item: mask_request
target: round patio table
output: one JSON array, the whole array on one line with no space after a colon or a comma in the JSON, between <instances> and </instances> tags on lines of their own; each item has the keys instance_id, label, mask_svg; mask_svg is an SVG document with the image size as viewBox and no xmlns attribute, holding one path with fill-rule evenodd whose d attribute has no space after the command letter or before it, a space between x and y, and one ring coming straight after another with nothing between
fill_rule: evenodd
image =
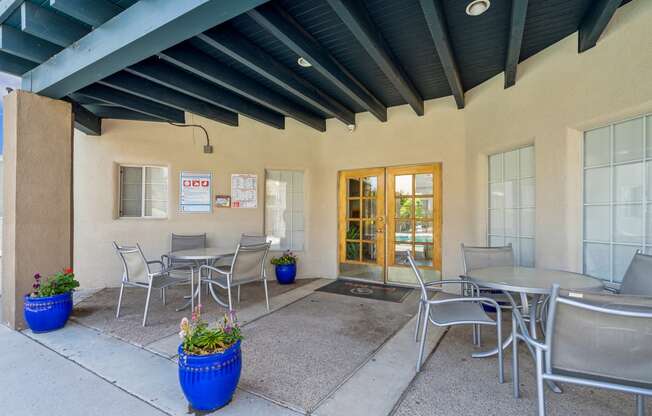
<instances>
[{"instance_id":1,"label":"round patio table","mask_svg":"<svg viewBox=\"0 0 652 416\"><path fill-rule=\"evenodd\" d=\"M530 319L530 326L531 336L536 339L536 324L537 308L543 298L551 294L552 284L559 284L562 289L582 291L593 291L604 288L603 282L593 277L577 273L537 268L519 267L487 267L473 270L467 273L467 278L481 287L499 290L506 292L518 293L522 303L523 313L535 318ZM497 354L497 348L484 352L475 353L473 357L485 357ZM502 345L504 349L512 342L511 334ZM534 295L534 300L529 306L528 295Z\"/></svg>"},{"instance_id":2,"label":"round patio table","mask_svg":"<svg viewBox=\"0 0 652 416\"><path fill-rule=\"evenodd\" d=\"M592 291L602 289L604 286L601 280L582 274L563 271L523 267L489 267L473 270L467 273L467 278L481 287L500 290L507 294L513 307L516 307L510 292L519 294L523 313L529 315L530 334L534 339L538 338L536 329L538 312L538 308L544 299L551 294L552 284L559 284L562 289L581 291ZM475 359L498 354L498 347L491 350L472 354ZM512 333L503 341L502 348L507 348L513 341ZM547 382L552 391L561 394L561 388L552 382ZM532 303L528 299L528 295L533 296ZM534 354L529 344L530 353Z\"/></svg>"},{"instance_id":3,"label":"round patio table","mask_svg":"<svg viewBox=\"0 0 652 416\"><path fill-rule=\"evenodd\" d=\"M190 263L191 273L191 293L190 300L177 311L182 310L190 306L194 309L194 298L199 295L199 291L201 288L201 284L195 291L194 284L195 269L199 269L202 264L210 265L219 259L231 257L235 254L233 250L213 247L206 247L202 248L198 248L174 251L169 253L169 256L172 261L193 261ZM226 302L221 301L214 291L212 285L209 285L211 295L216 302L223 306L227 306Z\"/></svg>"}]
</instances>

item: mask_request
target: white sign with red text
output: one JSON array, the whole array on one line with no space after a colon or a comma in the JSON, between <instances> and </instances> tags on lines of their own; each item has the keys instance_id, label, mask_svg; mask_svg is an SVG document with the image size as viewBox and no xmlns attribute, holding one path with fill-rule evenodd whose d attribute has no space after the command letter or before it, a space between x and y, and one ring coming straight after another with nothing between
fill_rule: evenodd
<instances>
[{"instance_id":1,"label":"white sign with red text","mask_svg":"<svg viewBox=\"0 0 652 416\"><path fill-rule=\"evenodd\" d=\"M253 174L231 174L231 208L257 208L257 175Z\"/></svg>"},{"instance_id":2,"label":"white sign with red text","mask_svg":"<svg viewBox=\"0 0 652 416\"><path fill-rule=\"evenodd\" d=\"M212 174L203 172L181 172L180 181L180 213L210 213L212 205L211 187L212 179Z\"/></svg>"}]
</instances>

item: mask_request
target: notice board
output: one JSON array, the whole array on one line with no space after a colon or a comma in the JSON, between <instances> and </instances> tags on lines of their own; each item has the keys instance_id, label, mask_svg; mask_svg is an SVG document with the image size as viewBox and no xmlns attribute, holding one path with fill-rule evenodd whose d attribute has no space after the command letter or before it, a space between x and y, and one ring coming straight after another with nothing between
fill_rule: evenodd
<instances>
[{"instance_id":1,"label":"notice board","mask_svg":"<svg viewBox=\"0 0 652 416\"><path fill-rule=\"evenodd\" d=\"M257 208L257 175L253 174L231 174L231 208Z\"/></svg>"},{"instance_id":2,"label":"notice board","mask_svg":"<svg viewBox=\"0 0 652 416\"><path fill-rule=\"evenodd\" d=\"M180 183L180 213L211 213L212 201L211 192L212 174L205 172L181 172Z\"/></svg>"}]
</instances>

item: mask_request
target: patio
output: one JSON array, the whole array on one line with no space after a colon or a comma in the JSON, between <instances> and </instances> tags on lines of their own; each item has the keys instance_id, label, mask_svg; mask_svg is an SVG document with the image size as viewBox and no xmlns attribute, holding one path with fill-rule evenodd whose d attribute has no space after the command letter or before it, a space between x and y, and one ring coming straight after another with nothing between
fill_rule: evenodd
<instances>
[{"instance_id":1,"label":"patio","mask_svg":"<svg viewBox=\"0 0 652 416\"><path fill-rule=\"evenodd\" d=\"M229 404L211 415L411 416L442 415L652 415L652 133L652 0L0 0L0 83L3 129L0 138L0 325L0 415L185 415ZM188 303L201 304L206 327L192 316ZM520 362L520 381L512 384L512 367ZM230 322L235 309L240 327ZM513 358L513 339L521 348Z\"/></svg>"},{"instance_id":2,"label":"patio","mask_svg":"<svg viewBox=\"0 0 652 416\"><path fill-rule=\"evenodd\" d=\"M417 345L413 340L415 304L414 294L392 307L386 302L314 291L329 282L322 279L303 282L282 293L273 288L272 313L266 314L261 299L253 300L243 295L241 314L249 322L244 324L245 346L242 382L232 404L214 414L235 415L329 415L352 414L379 415L450 415L469 414L512 415L532 414L536 407L535 380L532 360L526 349L522 347L521 399L512 399L510 377L501 385L496 382L495 358L475 359L469 355L474 351L469 327L431 332L428 346L429 356L421 373L415 376L414 361ZM40 344L32 346L28 341L9 338L10 333L0 332L2 339L10 339L10 356L1 363L11 377L29 377L30 372L19 376L20 368L9 364L17 350L41 348L43 359L73 362L83 369L88 385L110 397L117 394L116 403L129 403L126 408L102 405L102 399L96 398L78 413L74 401L59 405L59 413L75 415L102 408L103 414L177 414L185 414L187 410L177 385L175 360L178 335L142 346L133 342L144 338L133 337L131 341L115 337L124 334L108 326L102 332L85 325L104 321L103 312L115 298L113 291L101 291L79 302L73 320L63 330L48 334L23 333ZM633 396L593 389L564 386L564 395L549 394L548 407L551 415L629 415L635 413ZM36 400L29 409L23 408L14 384L2 383L1 387L10 400L2 405L14 415L36 413L44 403ZM152 332L168 333L161 308L152 313ZM132 317L126 314L124 320L140 330L138 313ZM378 319L389 313L399 317L378 327ZM494 342L490 331L485 331L485 346ZM178 297L170 296L170 304L183 299L181 291ZM507 351L506 371L510 371L510 353ZM51 350L60 356L46 358ZM388 383L377 383L380 378Z\"/></svg>"}]
</instances>

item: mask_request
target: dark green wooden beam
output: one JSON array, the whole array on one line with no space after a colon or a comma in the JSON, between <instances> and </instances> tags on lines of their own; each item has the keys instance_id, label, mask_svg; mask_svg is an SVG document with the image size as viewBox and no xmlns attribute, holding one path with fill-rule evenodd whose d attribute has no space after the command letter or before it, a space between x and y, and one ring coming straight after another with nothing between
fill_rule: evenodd
<instances>
[{"instance_id":1,"label":"dark green wooden beam","mask_svg":"<svg viewBox=\"0 0 652 416\"><path fill-rule=\"evenodd\" d=\"M158 54L161 58L185 70L204 78L209 81L235 92L249 99L295 119L319 131L323 132L326 128L324 119L291 101L285 97L270 90L264 86L240 73L218 62L211 57L186 45L181 45L166 50Z\"/></svg>"},{"instance_id":2,"label":"dark green wooden beam","mask_svg":"<svg viewBox=\"0 0 652 416\"><path fill-rule=\"evenodd\" d=\"M263 0L187 0L181 1L159 0L149 0L138 2L117 15L30 72L23 77L22 89L53 98L60 98L102 79L182 41L188 39L267 1Z\"/></svg>"},{"instance_id":3,"label":"dark green wooden beam","mask_svg":"<svg viewBox=\"0 0 652 416\"><path fill-rule=\"evenodd\" d=\"M623 0L595 0L590 2L589 9L580 24L579 31L578 51L581 53L595 46L598 40Z\"/></svg>"},{"instance_id":4,"label":"dark green wooden beam","mask_svg":"<svg viewBox=\"0 0 652 416\"><path fill-rule=\"evenodd\" d=\"M355 125L355 114L341 103L323 92L282 64L274 58L231 28L220 26L197 36L201 40L217 50L246 66L253 71L264 77L305 102L331 116L335 117L347 125Z\"/></svg>"},{"instance_id":5,"label":"dark green wooden beam","mask_svg":"<svg viewBox=\"0 0 652 416\"><path fill-rule=\"evenodd\" d=\"M165 121L155 117L150 116L124 108L116 106L110 106L93 104L83 105L88 110L97 116L106 119L133 120L137 121L160 122L165 122Z\"/></svg>"},{"instance_id":6,"label":"dark green wooden beam","mask_svg":"<svg viewBox=\"0 0 652 416\"><path fill-rule=\"evenodd\" d=\"M452 93L459 109L464 108L465 104L463 87L448 35L448 31L442 7L441 0L419 0L428 27L438 55L448 81Z\"/></svg>"},{"instance_id":7,"label":"dark green wooden beam","mask_svg":"<svg viewBox=\"0 0 652 416\"><path fill-rule=\"evenodd\" d=\"M95 27L99 26L121 12L123 8L107 0L50 0L49 3L51 7L63 13L89 25Z\"/></svg>"},{"instance_id":8,"label":"dark green wooden beam","mask_svg":"<svg viewBox=\"0 0 652 416\"><path fill-rule=\"evenodd\" d=\"M199 115L212 120L232 126L238 126L238 117L237 113L233 112L160 85L153 82L125 72L122 72L106 78L97 83L147 99L154 101L167 106Z\"/></svg>"},{"instance_id":9,"label":"dark green wooden beam","mask_svg":"<svg viewBox=\"0 0 652 416\"><path fill-rule=\"evenodd\" d=\"M94 98L101 101L113 104L135 111L167 121L181 123L185 123L185 116L184 112L143 98L107 87L102 85L94 84L78 91L79 94Z\"/></svg>"},{"instance_id":10,"label":"dark green wooden beam","mask_svg":"<svg viewBox=\"0 0 652 416\"><path fill-rule=\"evenodd\" d=\"M3 52L37 63L41 63L48 59L60 51L61 47L44 40L28 34L3 23L0 27L0 50Z\"/></svg>"},{"instance_id":11,"label":"dark green wooden beam","mask_svg":"<svg viewBox=\"0 0 652 416\"><path fill-rule=\"evenodd\" d=\"M63 47L67 47L79 39L87 34L91 29L66 17L27 1L22 4L20 9L21 17L21 30L27 33Z\"/></svg>"},{"instance_id":12,"label":"dark green wooden beam","mask_svg":"<svg viewBox=\"0 0 652 416\"><path fill-rule=\"evenodd\" d=\"M68 100L72 105L72 109L74 117L74 127L79 130L88 135L95 136L101 136L102 121L101 118L91 112L87 109L72 100Z\"/></svg>"},{"instance_id":13,"label":"dark green wooden beam","mask_svg":"<svg viewBox=\"0 0 652 416\"><path fill-rule=\"evenodd\" d=\"M190 74L170 64L161 61L156 58L152 58L125 69L125 71L196 98L230 110L277 129L283 129L285 120L283 115L244 98L239 95Z\"/></svg>"},{"instance_id":14,"label":"dark green wooden beam","mask_svg":"<svg viewBox=\"0 0 652 416\"><path fill-rule=\"evenodd\" d=\"M33 62L5 52L0 51L0 72L5 72L17 76L21 76L35 67L37 64Z\"/></svg>"},{"instance_id":15,"label":"dark green wooden beam","mask_svg":"<svg viewBox=\"0 0 652 416\"><path fill-rule=\"evenodd\" d=\"M24 0L0 0L0 24L4 23L12 14L16 10L18 9Z\"/></svg>"},{"instance_id":16,"label":"dark green wooden beam","mask_svg":"<svg viewBox=\"0 0 652 416\"><path fill-rule=\"evenodd\" d=\"M358 0L327 0L331 7L380 69L403 98L419 116L424 114L423 100L420 94L389 48L383 37L374 24L363 3Z\"/></svg>"},{"instance_id":17,"label":"dark green wooden beam","mask_svg":"<svg viewBox=\"0 0 652 416\"><path fill-rule=\"evenodd\" d=\"M528 0L512 0L510 27L508 46L505 68L504 87L508 88L514 85L516 81L517 65L519 61L526 19Z\"/></svg>"},{"instance_id":18,"label":"dark green wooden beam","mask_svg":"<svg viewBox=\"0 0 652 416\"><path fill-rule=\"evenodd\" d=\"M313 68L326 78L345 94L360 105L369 111L381 121L387 121L387 107L379 100L358 80L346 69L323 47L294 20L287 12L272 2L256 9L249 11L248 16L273 35L282 43L300 57L304 58L310 62Z\"/></svg>"}]
</instances>

